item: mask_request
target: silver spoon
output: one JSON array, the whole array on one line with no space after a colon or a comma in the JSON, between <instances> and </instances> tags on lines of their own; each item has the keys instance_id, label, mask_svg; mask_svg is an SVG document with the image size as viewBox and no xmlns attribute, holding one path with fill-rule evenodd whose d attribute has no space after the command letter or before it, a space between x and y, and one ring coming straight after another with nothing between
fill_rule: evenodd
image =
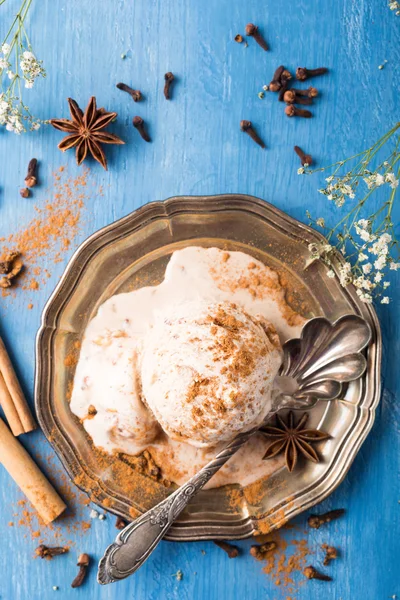
<instances>
[{"instance_id":1,"label":"silver spoon","mask_svg":"<svg viewBox=\"0 0 400 600\"><path fill-rule=\"evenodd\" d=\"M366 359L361 352L368 344L371 338L370 326L358 315L347 315L332 323L324 317L313 318L304 325L300 338L290 340L283 345L283 364L274 383L274 397L272 407L262 424L246 432L238 434L233 440L193 477L164 500L124 528L118 535L114 543L107 548L99 564L98 579L99 584L108 584L127 577L135 572L146 560L190 501L212 477L248 440L261 427L278 411L285 408L296 409L308 409L314 406L319 399L327 401L335 399L340 395L343 383L358 379L366 370Z\"/></svg>"}]
</instances>

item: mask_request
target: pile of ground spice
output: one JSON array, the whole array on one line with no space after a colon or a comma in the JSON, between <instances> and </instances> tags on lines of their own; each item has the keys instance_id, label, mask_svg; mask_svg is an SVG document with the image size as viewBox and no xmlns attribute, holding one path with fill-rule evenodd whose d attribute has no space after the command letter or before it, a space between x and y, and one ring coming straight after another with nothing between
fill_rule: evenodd
<instances>
[{"instance_id":1,"label":"pile of ground spice","mask_svg":"<svg viewBox=\"0 0 400 600\"><path fill-rule=\"evenodd\" d=\"M0 238L0 261L5 259L10 252L17 251L22 255L23 265L23 270L16 280L13 287L2 289L3 296L10 295L18 289L37 291L50 275L50 265L62 261L65 253L73 242L79 232L83 207L86 196L89 169L84 169L78 177L70 177L65 167L60 167L58 171L53 174L53 184L49 192L49 198L43 205L35 207L36 216L25 226L18 231L6 237Z\"/></svg>"},{"instance_id":2,"label":"pile of ground spice","mask_svg":"<svg viewBox=\"0 0 400 600\"><path fill-rule=\"evenodd\" d=\"M286 600L295 600L293 594L308 581L304 578L303 571L309 562L309 558L314 552L310 547L306 538L298 538L296 529L288 525L280 530L272 533L267 536L258 536L256 540L258 544L264 544L268 542L274 542L275 546L271 543L272 549L261 556L256 557L263 565L262 569L269 577L277 587L281 589Z\"/></svg>"}]
</instances>

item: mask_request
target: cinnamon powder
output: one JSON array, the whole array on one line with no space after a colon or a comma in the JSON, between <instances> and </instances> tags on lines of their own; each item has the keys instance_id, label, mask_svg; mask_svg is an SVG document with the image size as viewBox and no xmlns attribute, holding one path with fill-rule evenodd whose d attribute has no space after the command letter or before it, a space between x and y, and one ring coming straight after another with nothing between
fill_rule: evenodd
<instances>
[{"instance_id":1,"label":"cinnamon powder","mask_svg":"<svg viewBox=\"0 0 400 600\"><path fill-rule=\"evenodd\" d=\"M80 176L70 177L64 167L60 167L59 171L53 174L53 184L51 190L51 195L45 203L35 207L36 216L22 229L6 237L0 238L0 261L4 259L12 250L17 250L21 253L24 266L23 270L15 281L15 287L2 289L3 296L15 293L15 289L20 288L31 291L37 291L51 274L44 266L61 262L66 251L75 239L79 231L82 212L84 206L89 170L85 168Z\"/></svg>"}]
</instances>

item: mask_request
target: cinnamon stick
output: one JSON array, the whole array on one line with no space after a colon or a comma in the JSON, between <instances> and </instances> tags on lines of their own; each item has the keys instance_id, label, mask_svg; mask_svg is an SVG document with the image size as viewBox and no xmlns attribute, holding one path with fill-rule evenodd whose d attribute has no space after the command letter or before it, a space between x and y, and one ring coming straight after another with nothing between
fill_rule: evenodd
<instances>
[{"instance_id":1,"label":"cinnamon stick","mask_svg":"<svg viewBox=\"0 0 400 600\"><path fill-rule=\"evenodd\" d=\"M36 423L29 408L9 357L7 351L1 338L0 339L0 401L11 429L15 436L32 431L36 428Z\"/></svg>"},{"instance_id":2,"label":"cinnamon stick","mask_svg":"<svg viewBox=\"0 0 400 600\"><path fill-rule=\"evenodd\" d=\"M66 505L25 449L11 432L2 419L0 419L0 461L23 492L35 508L46 525L53 521L66 509Z\"/></svg>"}]
</instances>

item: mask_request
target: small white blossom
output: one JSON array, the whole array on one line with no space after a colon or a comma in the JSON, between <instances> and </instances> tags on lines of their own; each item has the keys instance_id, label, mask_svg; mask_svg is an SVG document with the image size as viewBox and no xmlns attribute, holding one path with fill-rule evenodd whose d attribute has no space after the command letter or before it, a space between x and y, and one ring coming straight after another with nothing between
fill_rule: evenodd
<instances>
[{"instance_id":1,"label":"small white blossom","mask_svg":"<svg viewBox=\"0 0 400 600\"><path fill-rule=\"evenodd\" d=\"M326 178L326 182L330 183L331 182L334 180L334 176L330 175L332 176L330 176Z\"/></svg>"},{"instance_id":2,"label":"small white blossom","mask_svg":"<svg viewBox=\"0 0 400 600\"><path fill-rule=\"evenodd\" d=\"M390 265L390 270L393 270L398 271L396 270L400 269L400 263L391 262Z\"/></svg>"},{"instance_id":3,"label":"small white blossom","mask_svg":"<svg viewBox=\"0 0 400 600\"><path fill-rule=\"evenodd\" d=\"M335 277L335 273L331 268L327 273L327 277L329 278L333 278Z\"/></svg>"},{"instance_id":4,"label":"small white blossom","mask_svg":"<svg viewBox=\"0 0 400 600\"><path fill-rule=\"evenodd\" d=\"M15 75L12 70L8 70L7 73L9 79L13 79L15 76Z\"/></svg>"},{"instance_id":5,"label":"small white blossom","mask_svg":"<svg viewBox=\"0 0 400 600\"><path fill-rule=\"evenodd\" d=\"M386 296L381 299L381 304L389 304L390 300L389 297Z\"/></svg>"},{"instance_id":6,"label":"small white blossom","mask_svg":"<svg viewBox=\"0 0 400 600\"><path fill-rule=\"evenodd\" d=\"M385 177L381 174L379 172L376 176L375 181L376 186L378 187L384 184L385 182Z\"/></svg>"},{"instance_id":7,"label":"small white blossom","mask_svg":"<svg viewBox=\"0 0 400 600\"><path fill-rule=\"evenodd\" d=\"M5 55L7 55L10 51L11 48L9 44L8 43L4 43L1 48L1 52Z\"/></svg>"},{"instance_id":8,"label":"small white blossom","mask_svg":"<svg viewBox=\"0 0 400 600\"><path fill-rule=\"evenodd\" d=\"M390 282L386 281L384 282L383 283L383 288L386 289L389 287L390 287Z\"/></svg>"},{"instance_id":9,"label":"small white blossom","mask_svg":"<svg viewBox=\"0 0 400 600\"><path fill-rule=\"evenodd\" d=\"M8 62L6 58L4 58L0 57L0 70L4 69L8 69L10 67L10 63Z\"/></svg>"},{"instance_id":10,"label":"small white blossom","mask_svg":"<svg viewBox=\"0 0 400 600\"><path fill-rule=\"evenodd\" d=\"M377 271L379 271L383 269L385 267L386 263L386 257L385 255L381 255L374 263L374 266Z\"/></svg>"},{"instance_id":11,"label":"small white blossom","mask_svg":"<svg viewBox=\"0 0 400 600\"><path fill-rule=\"evenodd\" d=\"M305 166L301 166L303 167L298 168L297 173L298 174L300 175L305 173Z\"/></svg>"},{"instance_id":12,"label":"small white blossom","mask_svg":"<svg viewBox=\"0 0 400 600\"><path fill-rule=\"evenodd\" d=\"M380 272L377 272L374 277L374 281L377 283L378 283L382 280L383 276L384 275Z\"/></svg>"},{"instance_id":13,"label":"small white blossom","mask_svg":"<svg viewBox=\"0 0 400 600\"><path fill-rule=\"evenodd\" d=\"M368 255L367 255L362 252L360 252L358 257L360 262L362 262L368 259L369 258Z\"/></svg>"},{"instance_id":14,"label":"small white blossom","mask_svg":"<svg viewBox=\"0 0 400 600\"><path fill-rule=\"evenodd\" d=\"M397 188L399 184L399 180L395 177L394 173L387 173L385 178L386 182L390 184L390 186L392 189L396 189Z\"/></svg>"},{"instance_id":15,"label":"small white blossom","mask_svg":"<svg viewBox=\"0 0 400 600\"><path fill-rule=\"evenodd\" d=\"M357 289L356 292L362 301L368 304L371 304L372 302L372 297L370 293L364 292L360 289Z\"/></svg>"},{"instance_id":16,"label":"small white blossom","mask_svg":"<svg viewBox=\"0 0 400 600\"><path fill-rule=\"evenodd\" d=\"M321 217L316 219L316 224L320 227L325 227L325 222L324 218Z\"/></svg>"},{"instance_id":17,"label":"small white blossom","mask_svg":"<svg viewBox=\"0 0 400 600\"><path fill-rule=\"evenodd\" d=\"M370 263L366 263L366 264L362 266L362 271L363 269L364 274L369 274L371 272L372 268L372 264Z\"/></svg>"}]
</instances>

